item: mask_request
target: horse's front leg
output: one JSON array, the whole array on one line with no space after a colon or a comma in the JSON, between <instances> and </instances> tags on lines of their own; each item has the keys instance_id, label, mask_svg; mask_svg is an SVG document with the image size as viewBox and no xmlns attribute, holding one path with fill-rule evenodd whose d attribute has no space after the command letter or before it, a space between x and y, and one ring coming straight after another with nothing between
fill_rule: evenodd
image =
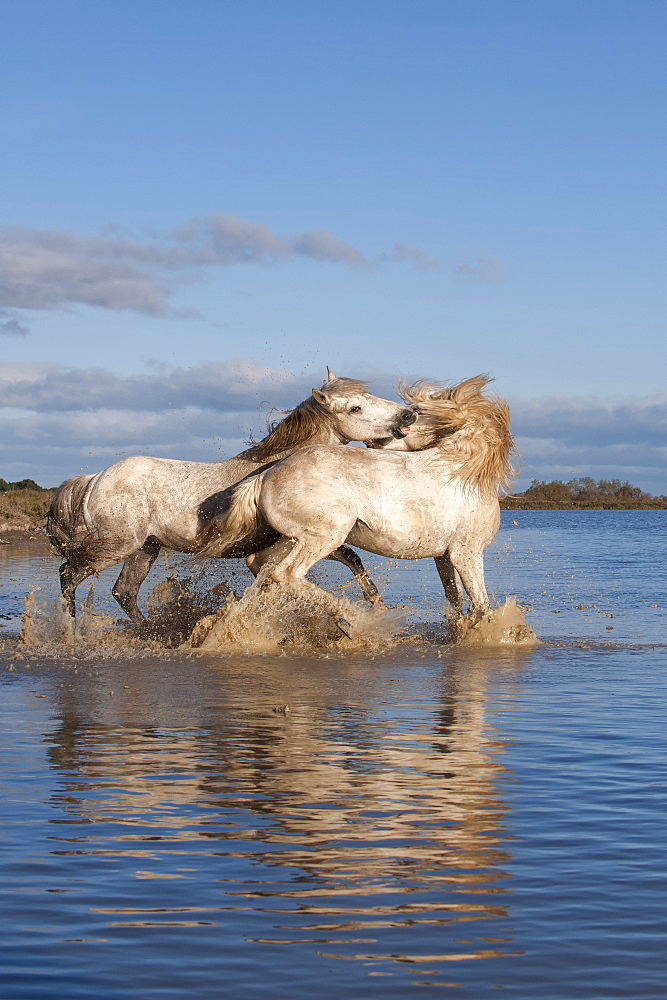
<instances>
[{"instance_id":1,"label":"horse's front leg","mask_svg":"<svg viewBox=\"0 0 667 1000\"><path fill-rule=\"evenodd\" d=\"M76 589L85 579L93 574L94 570L90 567L86 565L78 565L69 561L62 563L59 569L59 573L62 595L69 613L73 618L76 617L76 601L75 599Z\"/></svg>"},{"instance_id":2,"label":"horse's front leg","mask_svg":"<svg viewBox=\"0 0 667 1000\"><path fill-rule=\"evenodd\" d=\"M454 569L458 572L470 602L470 615L477 620L490 610L490 606L484 578L484 570L483 551L472 551L463 545L450 546L449 556Z\"/></svg>"},{"instance_id":3,"label":"horse's front leg","mask_svg":"<svg viewBox=\"0 0 667 1000\"><path fill-rule=\"evenodd\" d=\"M113 596L123 610L135 625L142 625L146 620L138 606L138 592L160 551L161 546L157 541L147 540L139 550L131 554L126 558L120 574L112 590Z\"/></svg>"},{"instance_id":4,"label":"horse's front leg","mask_svg":"<svg viewBox=\"0 0 667 1000\"><path fill-rule=\"evenodd\" d=\"M460 616L463 612L463 594L459 576L451 561L448 552L440 556L434 557L434 562L445 592L446 597L456 614Z\"/></svg>"},{"instance_id":5,"label":"horse's front leg","mask_svg":"<svg viewBox=\"0 0 667 1000\"><path fill-rule=\"evenodd\" d=\"M372 603L384 604L376 586L369 576L358 554L347 545L342 545L324 558L339 562L348 567L353 574L360 588L365 599Z\"/></svg>"}]
</instances>

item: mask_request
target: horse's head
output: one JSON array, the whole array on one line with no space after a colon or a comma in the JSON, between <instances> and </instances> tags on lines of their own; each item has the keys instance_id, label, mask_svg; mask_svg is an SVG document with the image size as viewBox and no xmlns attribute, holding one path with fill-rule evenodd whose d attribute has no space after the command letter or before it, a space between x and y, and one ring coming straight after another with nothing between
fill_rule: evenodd
<instances>
[{"instance_id":1,"label":"horse's head","mask_svg":"<svg viewBox=\"0 0 667 1000\"><path fill-rule=\"evenodd\" d=\"M399 386L399 392L412 407L418 417L402 439L398 440L388 436L383 439L365 441L368 448L403 451L419 451L431 448L462 429L473 416L478 416L480 403L488 406L489 400L482 395L482 389L491 379L480 375L453 386L425 380L421 380L410 385L402 381Z\"/></svg>"},{"instance_id":2,"label":"horse's head","mask_svg":"<svg viewBox=\"0 0 667 1000\"><path fill-rule=\"evenodd\" d=\"M369 393L365 382L338 376L327 368L328 380L321 388L312 390L312 397L328 416L334 432L342 442L363 441L373 438L402 439L416 419L417 415L412 407L375 396Z\"/></svg>"},{"instance_id":3,"label":"horse's head","mask_svg":"<svg viewBox=\"0 0 667 1000\"><path fill-rule=\"evenodd\" d=\"M368 392L365 382L337 376L327 368L328 378L321 388L312 390L312 395L292 410L280 421L272 426L269 433L261 442L253 444L246 454L252 460L265 462L281 457L298 448L313 443L335 443L346 444L352 441L362 441L372 438L401 439L407 432L407 428L417 419L413 407L374 396Z\"/></svg>"},{"instance_id":4,"label":"horse's head","mask_svg":"<svg viewBox=\"0 0 667 1000\"><path fill-rule=\"evenodd\" d=\"M453 428L443 425L441 421L434 421L430 415L418 406L416 404L413 408L416 418L412 425L405 428L405 433L400 437L388 436L364 440L364 444L370 449L409 452L422 451L435 446L442 437L453 432Z\"/></svg>"},{"instance_id":5,"label":"horse's head","mask_svg":"<svg viewBox=\"0 0 667 1000\"><path fill-rule=\"evenodd\" d=\"M399 388L400 393L419 415L402 440L387 437L366 442L369 447L403 451L420 451L434 447L459 466L459 476L464 481L495 490L501 482L507 486L515 473L511 461L514 446L509 427L509 408L503 399L486 396L483 391L492 380L484 375L477 375L453 386L424 381L417 382L409 386L402 382Z\"/></svg>"}]
</instances>

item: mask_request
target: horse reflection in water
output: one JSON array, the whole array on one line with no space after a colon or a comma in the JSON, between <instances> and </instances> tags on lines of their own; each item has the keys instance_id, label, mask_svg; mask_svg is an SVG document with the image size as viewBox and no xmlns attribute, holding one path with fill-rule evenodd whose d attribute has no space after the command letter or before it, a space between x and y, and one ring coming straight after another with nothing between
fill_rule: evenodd
<instances>
[{"instance_id":1,"label":"horse reflection in water","mask_svg":"<svg viewBox=\"0 0 667 1000\"><path fill-rule=\"evenodd\" d=\"M462 657L448 665L396 662L402 678L391 678L391 665L345 661L292 660L267 672L266 659L229 660L222 671L202 661L121 669L127 685L110 700L108 678L88 676L69 686L51 758L64 772L60 802L71 822L82 824L79 837L71 824L66 835L80 855L89 849L120 857L127 851L146 869L155 870L157 856L175 872L202 865L201 853L214 855L218 894L228 882L227 896L216 905L223 909L249 908L249 900L260 896L265 931L276 932L270 914L277 911L282 929L295 911L284 900L299 900L296 915L314 914L314 923L294 923L299 930L371 931L380 951L383 928L404 928L403 951L424 950L418 927L507 917L504 884L509 857L502 828L506 811L497 782L503 775L501 742L486 718L486 683L498 667L497 654L492 660ZM456 938L438 938L442 961L457 954ZM388 699L402 705L400 725L387 717ZM255 872L248 879L238 876L249 859ZM113 843L99 843L107 828L113 830ZM189 704L178 697L180 686L191 693ZM199 884L192 908L203 905ZM468 957L487 957L487 945ZM341 689L350 700L340 705ZM282 696L293 704L276 704Z\"/></svg>"},{"instance_id":2,"label":"horse reflection in water","mask_svg":"<svg viewBox=\"0 0 667 1000\"><path fill-rule=\"evenodd\" d=\"M62 594L72 617L76 614L75 589L90 575L124 561L124 565L112 593L133 623L140 625L145 619L137 604L138 591L162 548L189 553L196 551L198 535L210 519L225 508L225 490L246 476L308 444L318 442L338 446L380 435L401 437L417 415L410 407L371 395L362 381L337 376L328 368L328 381L272 429L271 433L258 444L229 460L209 463L182 461L138 456L127 458L96 474L78 476L64 482L54 494L46 527L52 543L65 560L60 569ZM378 592L354 551L344 546L326 555L349 566L368 600L377 600ZM256 553L276 539L274 532L260 531L249 550Z\"/></svg>"}]
</instances>

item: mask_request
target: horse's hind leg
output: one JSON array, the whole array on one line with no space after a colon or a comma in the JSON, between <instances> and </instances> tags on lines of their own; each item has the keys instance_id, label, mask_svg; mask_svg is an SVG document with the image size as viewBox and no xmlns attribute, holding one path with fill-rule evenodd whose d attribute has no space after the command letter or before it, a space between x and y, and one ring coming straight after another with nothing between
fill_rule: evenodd
<instances>
[{"instance_id":1,"label":"horse's hind leg","mask_svg":"<svg viewBox=\"0 0 667 1000\"><path fill-rule=\"evenodd\" d=\"M264 566L270 562L275 565L290 553L294 544L293 539L281 538L276 542L266 548L247 557L246 562L247 566L256 578Z\"/></svg>"},{"instance_id":2,"label":"horse's hind leg","mask_svg":"<svg viewBox=\"0 0 667 1000\"><path fill-rule=\"evenodd\" d=\"M459 616L463 611L463 594L461 588L459 576L450 559L448 553L443 554L445 555L435 557L434 561L448 601L454 610Z\"/></svg>"},{"instance_id":3,"label":"horse's hind leg","mask_svg":"<svg viewBox=\"0 0 667 1000\"><path fill-rule=\"evenodd\" d=\"M337 538L329 535L326 539L313 533L305 533L295 540L292 549L276 566L271 575L276 582L282 582L303 579L315 563L326 557L333 551L337 550L339 545L349 532L347 526Z\"/></svg>"},{"instance_id":4,"label":"horse's hind leg","mask_svg":"<svg viewBox=\"0 0 667 1000\"><path fill-rule=\"evenodd\" d=\"M112 590L113 597L135 625L140 625L146 620L138 606L138 592L159 553L161 547L158 542L148 539L141 548L127 557L120 574Z\"/></svg>"},{"instance_id":5,"label":"horse's hind leg","mask_svg":"<svg viewBox=\"0 0 667 1000\"><path fill-rule=\"evenodd\" d=\"M303 578L310 567L321 558L330 558L325 549L317 558L311 560L305 542L299 542L292 538L283 537L270 547L248 557L246 563L256 577L264 567L275 582L297 581ZM324 607L333 618L340 631L351 639L350 623L340 617L340 608L334 595L327 591L317 587ZM292 557L295 553L307 562L305 571L302 567L295 572L292 568ZM345 546L341 546L335 553L343 552L343 557L338 559L353 570L354 560L347 561L345 557ZM366 573L360 560L352 550L347 549L358 561L361 572ZM381 602L380 596L369 578L368 582L377 596L377 600ZM330 557L335 557L333 552Z\"/></svg>"},{"instance_id":6,"label":"horse's hind leg","mask_svg":"<svg viewBox=\"0 0 667 1000\"><path fill-rule=\"evenodd\" d=\"M358 554L347 545L342 545L325 557L328 559L339 562L347 566L353 574L360 588L365 599L373 603L383 603L378 590L376 586L369 576Z\"/></svg>"},{"instance_id":7,"label":"horse's hind leg","mask_svg":"<svg viewBox=\"0 0 667 1000\"><path fill-rule=\"evenodd\" d=\"M323 558L339 562L348 567L353 574L362 591L364 597L373 603L382 602L379 592L367 573L360 558L354 550L344 544ZM270 559L275 565L290 553L294 545L293 540L283 538L266 549L247 557L246 564L255 577Z\"/></svg>"}]
</instances>

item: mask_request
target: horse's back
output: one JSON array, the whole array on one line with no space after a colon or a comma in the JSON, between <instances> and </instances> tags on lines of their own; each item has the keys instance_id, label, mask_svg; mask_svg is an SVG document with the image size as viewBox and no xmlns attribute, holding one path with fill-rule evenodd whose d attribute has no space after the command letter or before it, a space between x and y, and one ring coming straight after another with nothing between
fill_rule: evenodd
<instances>
[{"instance_id":1,"label":"horse's back","mask_svg":"<svg viewBox=\"0 0 667 1000\"><path fill-rule=\"evenodd\" d=\"M149 536L167 548L182 551L191 551L192 542L202 525L203 505L209 500L215 514L216 500L229 487L257 468L256 463L236 458L208 463L142 456L133 456L121 460L99 473L88 496L87 513L90 522L100 535L140 547Z\"/></svg>"},{"instance_id":2,"label":"horse's back","mask_svg":"<svg viewBox=\"0 0 667 1000\"><path fill-rule=\"evenodd\" d=\"M233 459L216 462L203 462L142 456L131 456L111 465L101 472L95 485L95 493L111 497L115 494L131 494L136 498L145 495L155 498L156 502L171 504L182 502L199 503L208 496L233 484L258 467L255 463Z\"/></svg>"}]
</instances>

